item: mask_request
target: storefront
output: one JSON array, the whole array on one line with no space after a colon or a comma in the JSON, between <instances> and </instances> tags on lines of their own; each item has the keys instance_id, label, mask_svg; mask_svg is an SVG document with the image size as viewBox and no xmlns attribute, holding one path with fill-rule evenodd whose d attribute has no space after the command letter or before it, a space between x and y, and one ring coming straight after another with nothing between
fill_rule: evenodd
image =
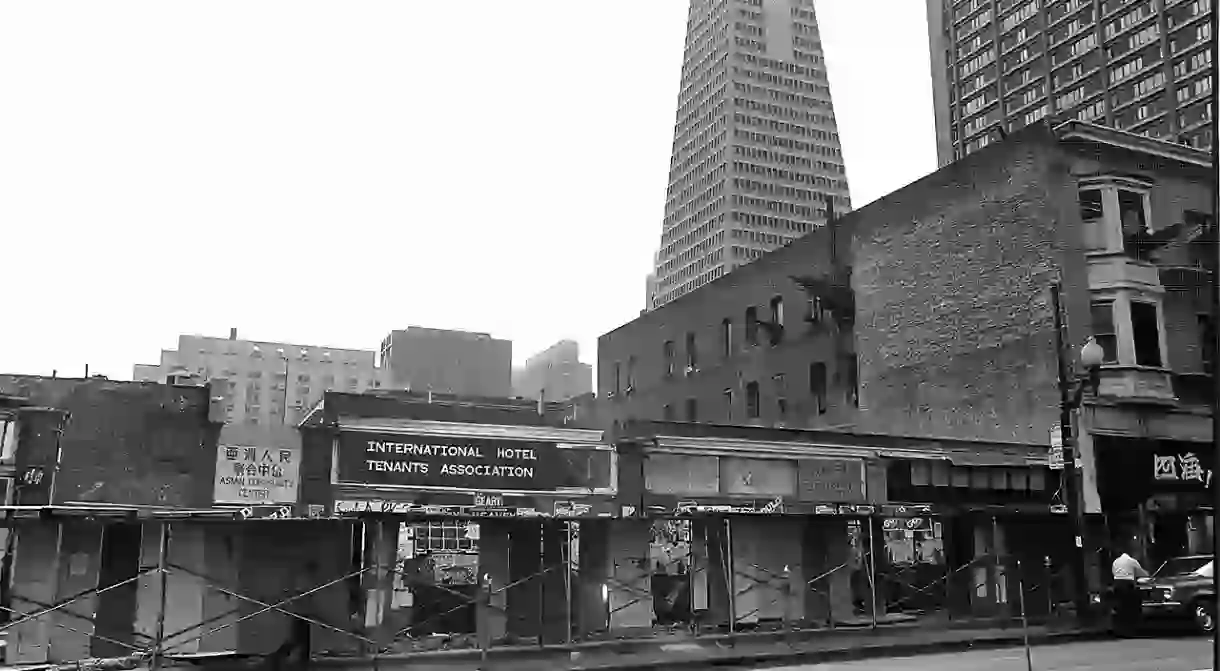
<instances>
[{"instance_id":1,"label":"storefront","mask_svg":"<svg viewBox=\"0 0 1220 671\"><path fill-rule=\"evenodd\" d=\"M1174 556L1211 553L1213 547L1214 519L1213 508L1214 492L1212 478L1216 455L1211 444L1189 441L1144 439L1096 434L1093 438L1098 474L1098 492L1115 552L1124 544L1134 544L1148 566L1153 567Z\"/></svg>"},{"instance_id":2,"label":"storefront","mask_svg":"<svg viewBox=\"0 0 1220 671\"><path fill-rule=\"evenodd\" d=\"M345 417L338 420L332 446L333 514L362 524L360 555L366 567L375 564L386 569L365 581L373 586L364 610L366 628L397 632L408 642L435 634L470 635L481 629L494 641L509 638L558 643L571 639L573 608L579 601L583 542L579 521L605 520L616 516L617 459L613 447L602 441L602 432L533 425L494 424L378 417ZM487 582L492 615L480 625L476 604L482 579Z\"/></svg>"},{"instance_id":3,"label":"storefront","mask_svg":"<svg viewBox=\"0 0 1220 671\"><path fill-rule=\"evenodd\" d=\"M937 450L910 450L891 438L746 427L703 427L662 422L644 422L625 428L615 440L623 464L620 485L625 510L638 511L636 528L620 531L618 566L637 556L647 561L647 571L625 571L610 589L611 629L647 626L651 617L660 625L688 622L715 629L856 625L891 619L874 590L883 558L893 553L901 562L917 551L933 552L934 543L917 544L940 530L934 507L918 503L895 503L887 495L887 464L896 457L924 460L944 459ZM652 609L631 604L645 587L652 589Z\"/></svg>"}]
</instances>

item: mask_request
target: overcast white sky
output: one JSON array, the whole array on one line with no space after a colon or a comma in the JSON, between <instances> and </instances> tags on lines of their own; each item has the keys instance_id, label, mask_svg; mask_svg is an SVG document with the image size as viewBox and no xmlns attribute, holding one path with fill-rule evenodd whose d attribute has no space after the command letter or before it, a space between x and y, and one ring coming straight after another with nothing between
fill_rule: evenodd
<instances>
[{"instance_id":1,"label":"overcast white sky","mask_svg":"<svg viewBox=\"0 0 1220 671\"><path fill-rule=\"evenodd\" d=\"M5 0L0 6L0 209L4 318L0 328L0 372L80 376L87 362L93 371L128 380L133 362L155 362L182 332L224 336L235 326L242 337L374 350L386 332L412 324L482 331L513 340L516 361L566 336L580 340L584 360L595 363L597 336L634 318L644 303L644 283L659 236L687 8L687 0L467 0L457 1L175 0ZM917 0L819 0L817 6L854 206L863 205L936 169L924 2Z\"/></svg>"}]
</instances>

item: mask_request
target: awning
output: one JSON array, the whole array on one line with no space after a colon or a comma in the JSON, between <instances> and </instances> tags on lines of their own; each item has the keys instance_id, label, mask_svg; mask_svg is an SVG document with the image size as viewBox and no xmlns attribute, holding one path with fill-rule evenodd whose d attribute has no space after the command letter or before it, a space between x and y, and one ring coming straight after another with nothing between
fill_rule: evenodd
<instances>
[{"instance_id":1,"label":"awning","mask_svg":"<svg viewBox=\"0 0 1220 671\"><path fill-rule=\"evenodd\" d=\"M338 423L339 430L423 436L438 436L514 440L527 440L559 443L598 444L604 442L604 432L597 430L567 429L541 426L502 425L387 418L367 418L341 417Z\"/></svg>"},{"instance_id":2,"label":"awning","mask_svg":"<svg viewBox=\"0 0 1220 671\"><path fill-rule=\"evenodd\" d=\"M11 515L20 519L49 516L70 517L101 517L151 519L241 519L239 511L228 509L203 509L125 505L89 502L67 502L63 504L49 505L0 505L0 514Z\"/></svg>"},{"instance_id":3,"label":"awning","mask_svg":"<svg viewBox=\"0 0 1220 671\"><path fill-rule=\"evenodd\" d=\"M913 459L942 460L947 459L945 450L913 450L904 448L878 447L803 441L767 441L712 437L666 436L662 435L654 438L656 449L660 451L696 454L703 456L717 456L775 458L791 459L804 457L837 458L868 458L887 457Z\"/></svg>"}]
</instances>

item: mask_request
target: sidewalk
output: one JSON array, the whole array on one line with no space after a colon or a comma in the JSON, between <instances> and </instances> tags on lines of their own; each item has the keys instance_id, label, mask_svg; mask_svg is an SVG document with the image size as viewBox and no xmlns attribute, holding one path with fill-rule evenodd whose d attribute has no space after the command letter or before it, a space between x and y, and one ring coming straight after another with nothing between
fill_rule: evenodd
<instances>
[{"instance_id":1,"label":"sidewalk","mask_svg":"<svg viewBox=\"0 0 1220 671\"><path fill-rule=\"evenodd\" d=\"M795 664L914 655L970 649L998 648L1022 645L1023 633L1020 628L954 628L901 627L897 628L801 632L791 634L755 635L662 639L649 644L623 645L591 645L569 650L539 649L503 649L490 651L485 671L545 671L563 669L595 671L652 671L685 668ZM325 658L314 661L315 668L352 671L400 669L414 671L473 671L480 668L479 653L472 651L383 656L376 658ZM1062 627L1029 627L1030 644L1063 643L1109 637L1105 632Z\"/></svg>"}]
</instances>

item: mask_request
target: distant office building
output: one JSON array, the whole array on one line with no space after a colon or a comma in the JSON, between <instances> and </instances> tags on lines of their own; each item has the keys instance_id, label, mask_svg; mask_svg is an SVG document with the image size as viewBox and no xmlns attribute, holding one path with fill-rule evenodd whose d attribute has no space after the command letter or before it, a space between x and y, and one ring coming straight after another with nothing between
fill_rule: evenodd
<instances>
[{"instance_id":1,"label":"distant office building","mask_svg":"<svg viewBox=\"0 0 1220 671\"><path fill-rule=\"evenodd\" d=\"M1213 61L1212 0L1061 0L1050 2L1015 0L926 0L938 153L942 167L1000 139L1000 131L1009 132L1050 117L1057 123L1074 119L1209 150L1215 130L1212 83Z\"/></svg>"},{"instance_id":2,"label":"distant office building","mask_svg":"<svg viewBox=\"0 0 1220 671\"><path fill-rule=\"evenodd\" d=\"M513 394L520 397L550 401L565 401L592 391L592 365L579 362L579 344L571 340L563 340L528 358L524 366L513 373Z\"/></svg>"},{"instance_id":3,"label":"distant office building","mask_svg":"<svg viewBox=\"0 0 1220 671\"><path fill-rule=\"evenodd\" d=\"M202 381L226 380L230 403L228 421L236 423L268 424L294 423L304 416L326 390L360 392L382 386L373 351L344 349L274 342L239 340L234 328L228 339L193 335L180 335L177 350L162 350L160 364L135 364L133 372L134 381L164 382L171 377L191 375Z\"/></svg>"},{"instance_id":4,"label":"distant office building","mask_svg":"<svg viewBox=\"0 0 1220 671\"><path fill-rule=\"evenodd\" d=\"M512 341L493 338L490 334L412 326L407 329L392 331L381 343L381 360L389 386L422 392L429 391L467 396L497 397L502 398L512 396Z\"/></svg>"}]
</instances>

